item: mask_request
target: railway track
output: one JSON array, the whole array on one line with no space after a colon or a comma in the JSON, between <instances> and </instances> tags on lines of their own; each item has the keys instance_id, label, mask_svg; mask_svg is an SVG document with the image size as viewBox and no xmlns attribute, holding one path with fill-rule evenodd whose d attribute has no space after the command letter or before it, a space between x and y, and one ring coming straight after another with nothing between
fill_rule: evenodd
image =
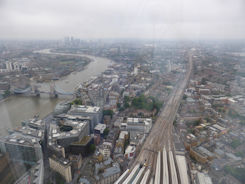
<instances>
[{"instance_id":1,"label":"railway track","mask_svg":"<svg viewBox=\"0 0 245 184\"><path fill-rule=\"evenodd\" d=\"M189 81L192 69L192 55L193 54L189 53L189 60L188 69L183 80L180 80L173 90L167 102L161 111L149 135L143 145L132 167L132 173L139 164L145 167L144 170L150 170L148 174L148 178L144 178L144 182L150 183L153 181L157 184L165 183L166 181L172 184L178 184L179 180L178 174L178 170L175 157L175 148L174 148L172 132L173 127L173 123L183 95L185 89ZM168 160L168 164L166 167L166 160ZM129 175L130 177L134 174L130 173ZM165 178L167 174L169 177ZM168 171L165 169L168 168ZM125 180L128 181L128 178Z\"/></svg>"}]
</instances>

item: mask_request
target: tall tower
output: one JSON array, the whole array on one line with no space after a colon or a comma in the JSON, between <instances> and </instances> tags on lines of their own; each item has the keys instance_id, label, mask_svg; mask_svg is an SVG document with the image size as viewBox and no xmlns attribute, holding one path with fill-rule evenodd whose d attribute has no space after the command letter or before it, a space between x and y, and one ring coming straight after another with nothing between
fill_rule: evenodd
<instances>
[{"instance_id":1,"label":"tall tower","mask_svg":"<svg viewBox=\"0 0 245 184\"><path fill-rule=\"evenodd\" d=\"M12 71L13 69L12 62L8 61L6 63L6 68L8 72Z\"/></svg>"},{"instance_id":2,"label":"tall tower","mask_svg":"<svg viewBox=\"0 0 245 184\"><path fill-rule=\"evenodd\" d=\"M56 82L52 81L50 83L50 96L51 98L55 98L59 96L58 95L55 89L55 83Z\"/></svg>"}]
</instances>

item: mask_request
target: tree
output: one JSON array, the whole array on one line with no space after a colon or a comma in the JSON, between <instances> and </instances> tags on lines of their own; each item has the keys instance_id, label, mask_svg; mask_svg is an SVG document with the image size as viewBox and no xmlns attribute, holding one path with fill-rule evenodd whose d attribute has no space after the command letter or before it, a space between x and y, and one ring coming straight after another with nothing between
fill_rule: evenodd
<instances>
[{"instance_id":1,"label":"tree","mask_svg":"<svg viewBox=\"0 0 245 184\"><path fill-rule=\"evenodd\" d=\"M124 110L124 107L120 107L119 110L120 112Z\"/></svg>"},{"instance_id":2,"label":"tree","mask_svg":"<svg viewBox=\"0 0 245 184\"><path fill-rule=\"evenodd\" d=\"M186 100L187 99L187 95L184 94L183 96L183 100Z\"/></svg>"},{"instance_id":3,"label":"tree","mask_svg":"<svg viewBox=\"0 0 245 184\"><path fill-rule=\"evenodd\" d=\"M89 153L92 154L95 152L96 148L95 144L91 144L89 147Z\"/></svg>"},{"instance_id":4,"label":"tree","mask_svg":"<svg viewBox=\"0 0 245 184\"><path fill-rule=\"evenodd\" d=\"M130 142L130 141L128 137L125 141L124 148L125 151Z\"/></svg>"},{"instance_id":5,"label":"tree","mask_svg":"<svg viewBox=\"0 0 245 184\"><path fill-rule=\"evenodd\" d=\"M196 120L193 124L195 126L197 126L201 124L201 119Z\"/></svg>"},{"instance_id":6,"label":"tree","mask_svg":"<svg viewBox=\"0 0 245 184\"><path fill-rule=\"evenodd\" d=\"M104 172L104 168L99 168L98 174L102 174Z\"/></svg>"},{"instance_id":7,"label":"tree","mask_svg":"<svg viewBox=\"0 0 245 184\"><path fill-rule=\"evenodd\" d=\"M153 109L154 107L157 111L157 114L162 106L162 103L156 100L155 100L153 105Z\"/></svg>"},{"instance_id":8,"label":"tree","mask_svg":"<svg viewBox=\"0 0 245 184\"><path fill-rule=\"evenodd\" d=\"M111 116L112 119L114 112L111 110L104 110L103 112L103 116L107 115Z\"/></svg>"},{"instance_id":9,"label":"tree","mask_svg":"<svg viewBox=\"0 0 245 184\"><path fill-rule=\"evenodd\" d=\"M121 103L117 103L117 108L120 109L121 107Z\"/></svg>"},{"instance_id":10,"label":"tree","mask_svg":"<svg viewBox=\"0 0 245 184\"><path fill-rule=\"evenodd\" d=\"M175 127L177 123L176 118L173 123L173 124Z\"/></svg>"},{"instance_id":11,"label":"tree","mask_svg":"<svg viewBox=\"0 0 245 184\"><path fill-rule=\"evenodd\" d=\"M202 85L206 85L208 80L206 78L202 78L201 83Z\"/></svg>"},{"instance_id":12,"label":"tree","mask_svg":"<svg viewBox=\"0 0 245 184\"><path fill-rule=\"evenodd\" d=\"M107 136L108 135L110 130L107 128L104 130L104 135Z\"/></svg>"},{"instance_id":13,"label":"tree","mask_svg":"<svg viewBox=\"0 0 245 184\"><path fill-rule=\"evenodd\" d=\"M135 108L141 109L145 109L149 111L151 111L155 109L157 110L157 113L159 111L162 105L162 103L155 98L153 97L149 97L147 98L143 95L140 96L133 99L132 104Z\"/></svg>"},{"instance_id":14,"label":"tree","mask_svg":"<svg viewBox=\"0 0 245 184\"><path fill-rule=\"evenodd\" d=\"M129 106L130 108L129 101L130 103L130 98L128 96L124 96L124 102L123 106L124 104L124 109L128 108Z\"/></svg>"},{"instance_id":15,"label":"tree","mask_svg":"<svg viewBox=\"0 0 245 184\"><path fill-rule=\"evenodd\" d=\"M82 105L83 104L81 99L76 99L71 103L77 105Z\"/></svg>"},{"instance_id":16,"label":"tree","mask_svg":"<svg viewBox=\"0 0 245 184\"><path fill-rule=\"evenodd\" d=\"M3 96L6 97L10 95L10 91L8 90L4 91L4 92Z\"/></svg>"}]
</instances>

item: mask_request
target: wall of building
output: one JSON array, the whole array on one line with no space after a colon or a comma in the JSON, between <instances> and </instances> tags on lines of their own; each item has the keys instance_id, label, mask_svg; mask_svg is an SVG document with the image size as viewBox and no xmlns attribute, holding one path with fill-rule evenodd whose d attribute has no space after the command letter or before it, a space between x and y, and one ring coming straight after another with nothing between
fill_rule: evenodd
<instances>
[{"instance_id":1,"label":"wall of building","mask_svg":"<svg viewBox=\"0 0 245 184\"><path fill-rule=\"evenodd\" d=\"M69 165L64 166L64 165L55 160L51 158L49 158L49 160L50 168L59 173L65 178L66 182L71 182L72 180L71 170L71 166Z\"/></svg>"},{"instance_id":2,"label":"wall of building","mask_svg":"<svg viewBox=\"0 0 245 184\"><path fill-rule=\"evenodd\" d=\"M96 183L97 184L112 184L113 183L120 177L120 173L116 173L118 174L115 174L106 178L100 179L101 180Z\"/></svg>"}]
</instances>

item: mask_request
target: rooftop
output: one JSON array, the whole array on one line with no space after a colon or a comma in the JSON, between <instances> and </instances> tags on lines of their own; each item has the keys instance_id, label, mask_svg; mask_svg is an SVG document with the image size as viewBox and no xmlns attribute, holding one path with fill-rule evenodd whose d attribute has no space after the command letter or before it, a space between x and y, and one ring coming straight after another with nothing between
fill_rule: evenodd
<instances>
[{"instance_id":1,"label":"rooftop","mask_svg":"<svg viewBox=\"0 0 245 184\"><path fill-rule=\"evenodd\" d=\"M136 146L132 146L130 145L126 148L125 153L125 154L129 153L134 152L136 148L134 147Z\"/></svg>"},{"instance_id":2,"label":"rooftop","mask_svg":"<svg viewBox=\"0 0 245 184\"><path fill-rule=\"evenodd\" d=\"M210 157L215 157L215 154L211 152L205 148L201 146L200 146L196 148L196 151L201 152L199 153L204 154Z\"/></svg>"},{"instance_id":3,"label":"rooftop","mask_svg":"<svg viewBox=\"0 0 245 184\"><path fill-rule=\"evenodd\" d=\"M100 132L102 135L105 129L106 129L106 125L104 124L99 123L99 124L96 125L94 129L100 131Z\"/></svg>"},{"instance_id":4,"label":"rooftop","mask_svg":"<svg viewBox=\"0 0 245 184\"><path fill-rule=\"evenodd\" d=\"M129 134L128 133L127 131L121 131L119 137L119 139L125 139L125 136Z\"/></svg>"},{"instance_id":5,"label":"rooftop","mask_svg":"<svg viewBox=\"0 0 245 184\"><path fill-rule=\"evenodd\" d=\"M92 106L77 105L73 105L71 109L71 111L77 111L89 113L96 113L100 111L100 107Z\"/></svg>"},{"instance_id":6,"label":"rooftop","mask_svg":"<svg viewBox=\"0 0 245 184\"><path fill-rule=\"evenodd\" d=\"M207 175L203 173L198 172L197 175L198 180L200 184L212 184L212 182L211 178Z\"/></svg>"},{"instance_id":7,"label":"rooftop","mask_svg":"<svg viewBox=\"0 0 245 184\"><path fill-rule=\"evenodd\" d=\"M27 126L23 126L19 128L14 129L16 130L15 131L24 135L27 135L41 139L42 139L44 135L43 130L39 129L39 130L31 128Z\"/></svg>"},{"instance_id":8,"label":"rooftop","mask_svg":"<svg viewBox=\"0 0 245 184\"><path fill-rule=\"evenodd\" d=\"M67 137L78 136L83 130L89 122L87 120L81 121L75 121L67 120L63 122L64 127L65 126L69 126L72 127L72 130L68 131L61 131L59 126L56 124L51 124L50 127L50 131L49 133L51 137L49 138L54 138L59 139Z\"/></svg>"},{"instance_id":9,"label":"rooftop","mask_svg":"<svg viewBox=\"0 0 245 184\"><path fill-rule=\"evenodd\" d=\"M57 162L66 167L71 165L71 162L67 159L66 159L63 157L57 157L54 155L49 158Z\"/></svg>"},{"instance_id":10,"label":"rooftop","mask_svg":"<svg viewBox=\"0 0 245 184\"><path fill-rule=\"evenodd\" d=\"M40 147L39 141L41 140L39 139L28 135L24 135L20 133L16 132L12 133L12 134L1 138L0 141L5 142L3 143L8 143L13 144L27 146L31 146L35 147L36 146Z\"/></svg>"},{"instance_id":11,"label":"rooftop","mask_svg":"<svg viewBox=\"0 0 245 184\"><path fill-rule=\"evenodd\" d=\"M141 124L145 123L143 124L148 124L152 123L152 119L148 118L127 118L127 123L134 123L132 124L143 123Z\"/></svg>"},{"instance_id":12,"label":"rooftop","mask_svg":"<svg viewBox=\"0 0 245 184\"><path fill-rule=\"evenodd\" d=\"M105 172L102 174L104 178L111 176L115 174L120 173L121 169L120 171L120 167L118 163L114 163L112 167L105 169Z\"/></svg>"}]
</instances>

